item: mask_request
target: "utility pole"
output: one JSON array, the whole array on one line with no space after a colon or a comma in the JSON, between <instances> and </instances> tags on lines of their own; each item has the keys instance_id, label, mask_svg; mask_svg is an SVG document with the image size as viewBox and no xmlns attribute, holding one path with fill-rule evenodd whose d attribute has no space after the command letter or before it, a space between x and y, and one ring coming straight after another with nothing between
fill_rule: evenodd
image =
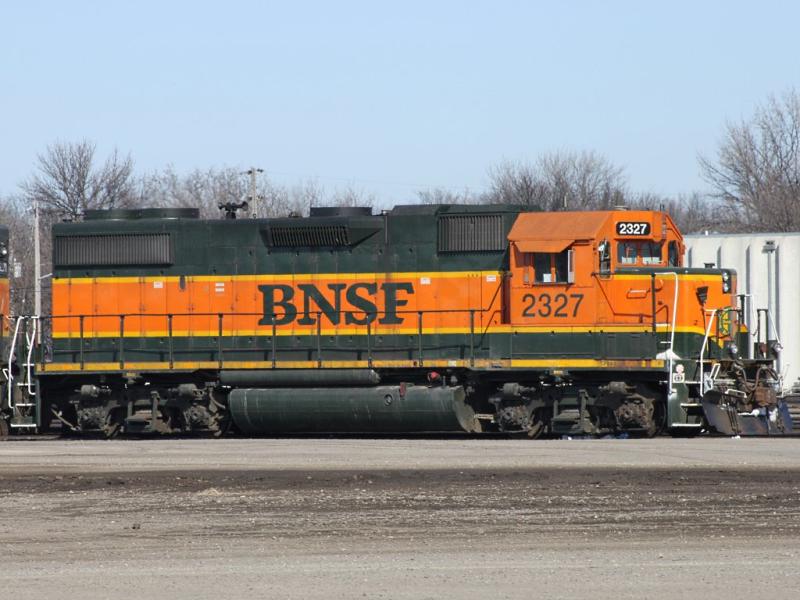
<instances>
[{"instance_id":1,"label":"utility pole","mask_svg":"<svg viewBox=\"0 0 800 600\"><path fill-rule=\"evenodd\" d=\"M34 293L35 299L34 308L36 318L41 317L42 305L41 280L40 232L40 218L39 201L36 197L33 202L34 222Z\"/></svg>"},{"instance_id":2,"label":"utility pole","mask_svg":"<svg viewBox=\"0 0 800 600\"><path fill-rule=\"evenodd\" d=\"M252 167L243 173L250 176L250 193L248 197L248 201L250 204L250 210L253 217L258 218L262 216L261 205L261 201L265 198L257 193L257 174L263 174L264 170L260 168Z\"/></svg>"}]
</instances>

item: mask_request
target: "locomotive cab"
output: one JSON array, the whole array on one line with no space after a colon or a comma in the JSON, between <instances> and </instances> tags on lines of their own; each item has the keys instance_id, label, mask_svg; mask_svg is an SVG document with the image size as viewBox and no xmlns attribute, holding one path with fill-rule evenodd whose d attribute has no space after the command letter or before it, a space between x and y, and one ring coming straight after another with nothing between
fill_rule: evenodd
<instances>
[{"instance_id":1,"label":"locomotive cab","mask_svg":"<svg viewBox=\"0 0 800 600\"><path fill-rule=\"evenodd\" d=\"M669 216L664 212L618 210L556 213L528 213L520 215L508 236L510 245L510 281L507 312L517 332L550 332L552 339L566 340L571 333L572 346L561 348L562 353L582 356L588 344L595 344L595 354L604 359L631 361L663 361L662 372L669 373L666 383L663 379L651 383L666 384L670 428L699 428L699 403L689 399L703 396L704 361L729 358L736 348L734 341L739 330L735 272L723 269L690 269L683 266L684 245L681 234ZM572 422L564 433L575 433L577 425Z\"/></svg>"},{"instance_id":2,"label":"locomotive cab","mask_svg":"<svg viewBox=\"0 0 800 600\"><path fill-rule=\"evenodd\" d=\"M510 244L510 290L507 310L513 325L573 327L603 325L610 327L650 326L653 331L670 327L702 327L709 319L703 315L735 308L735 274L729 270L684 268L682 262L684 247L680 232L666 213L646 211L590 211L558 213L526 213L519 216L508 236ZM677 303L675 295L676 282L678 286Z\"/></svg>"}]
</instances>

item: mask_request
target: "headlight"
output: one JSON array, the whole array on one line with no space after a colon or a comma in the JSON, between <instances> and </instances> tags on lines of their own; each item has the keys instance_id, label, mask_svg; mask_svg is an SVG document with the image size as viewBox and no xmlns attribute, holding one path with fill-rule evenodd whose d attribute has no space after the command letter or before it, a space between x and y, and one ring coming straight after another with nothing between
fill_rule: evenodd
<instances>
[{"instance_id":1,"label":"headlight","mask_svg":"<svg viewBox=\"0 0 800 600\"><path fill-rule=\"evenodd\" d=\"M730 275L727 271L723 271L722 276L722 289L724 293L729 293L731 290L731 280Z\"/></svg>"},{"instance_id":2,"label":"headlight","mask_svg":"<svg viewBox=\"0 0 800 600\"><path fill-rule=\"evenodd\" d=\"M727 345L726 349L728 353L731 358L735 359L738 357L739 351L737 344L733 342L731 342Z\"/></svg>"}]
</instances>

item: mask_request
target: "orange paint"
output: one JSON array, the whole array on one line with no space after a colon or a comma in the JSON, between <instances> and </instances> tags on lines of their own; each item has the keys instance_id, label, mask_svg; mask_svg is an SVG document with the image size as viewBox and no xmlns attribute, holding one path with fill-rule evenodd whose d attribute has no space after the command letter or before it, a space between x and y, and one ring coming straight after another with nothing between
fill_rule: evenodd
<instances>
[{"instance_id":1,"label":"orange paint","mask_svg":"<svg viewBox=\"0 0 800 600\"><path fill-rule=\"evenodd\" d=\"M0 278L0 315L2 315L2 331L4 336L9 335L10 329L9 317L10 315L10 287L8 278L2 277L4 278Z\"/></svg>"},{"instance_id":2,"label":"orange paint","mask_svg":"<svg viewBox=\"0 0 800 600\"><path fill-rule=\"evenodd\" d=\"M74 279L55 280L53 286L54 333L56 337L74 337L80 335L80 315L84 315L83 336L117 336L120 331L120 314L126 315L124 325L125 335L135 336L168 331L168 314L172 314L172 335L218 335L219 314L223 314L223 334L228 335L270 335L272 331L271 314L277 315L276 333L283 335L317 334L317 320L322 331L365 333L368 311L373 329L391 333L416 333L419 327L418 312L423 311L423 329L470 328L470 310L474 311L474 330L501 323L502 276L498 273L466 272L458 273L354 274L346 275L237 277L188 276L183 279L173 277Z\"/></svg>"},{"instance_id":3,"label":"orange paint","mask_svg":"<svg viewBox=\"0 0 800 600\"><path fill-rule=\"evenodd\" d=\"M675 288L678 284L676 329L704 334L712 309L729 310L735 305L735 280L725 292L720 273L681 273L683 238L667 214L647 211L601 211L575 213L521 213L509 234L509 272L470 272L299 274L242 276L124 277L57 279L53 281L53 331L55 337L116 337L122 332L128 337L170 335L177 336L211 336L222 335L247 336L300 335L366 334L368 319L373 334L416 334L421 326L424 333L617 330L622 331L649 331L653 326L653 303L657 330L662 331L673 322ZM659 267L663 271L653 280L648 272L636 272L635 268ZM735 313L730 331L735 334Z\"/></svg>"},{"instance_id":4,"label":"orange paint","mask_svg":"<svg viewBox=\"0 0 800 600\"><path fill-rule=\"evenodd\" d=\"M684 248L681 234L666 213L646 211L590 211L570 213L525 213L520 215L508 236L511 244L511 261L509 293L509 313L512 325L561 326L565 325L607 327L625 325L653 327L653 296L655 296L655 324L672 324L676 282L678 286L676 328L705 331L711 309L724 310L735 306L735 281L731 281L729 291L724 292L721 274L681 273ZM663 270L653 281L650 274L632 272L631 268L659 268ZM700 303L701 289L705 294L705 304ZM677 281L670 269L679 274Z\"/></svg>"}]
</instances>

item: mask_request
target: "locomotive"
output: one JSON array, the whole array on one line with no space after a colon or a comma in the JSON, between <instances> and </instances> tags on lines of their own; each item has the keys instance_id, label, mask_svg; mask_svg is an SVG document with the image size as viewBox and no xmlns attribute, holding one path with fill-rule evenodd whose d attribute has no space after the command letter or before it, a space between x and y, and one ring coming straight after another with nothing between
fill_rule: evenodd
<instances>
[{"instance_id":1,"label":"locomotive","mask_svg":"<svg viewBox=\"0 0 800 600\"><path fill-rule=\"evenodd\" d=\"M0 440L8 435L10 428L10 423L14 416L14 401L8 393L14 389L9 385L11 360L9 362L10 314L9 256L9 229L4 225L0 225Z\"/></svg>"},{"instance_id":2,"label":"locomotive","mask_svg":"<svg viewBox=\"0 0 800 600\"><path fill-rule=\"evenodd\" d=\"M308 217L202 220L195 209L87 210L84 221L53 225L52 309L38 321L51 343L38 347L36 387L42 430L55 418L64 429L82 433L207 432L220 435L232 427L244 434L418 432L499 432L526 435L678 434L691 436L710 424L723 432L770 433L790 430L777 397L777 381L769 355L744 360L737 349L750 344L732 269L683 267L683 237L668 214L658 211L541 212L517 206L409 205L374 214L370 208L312 208Z\"/></svg>"}]
</instances>

